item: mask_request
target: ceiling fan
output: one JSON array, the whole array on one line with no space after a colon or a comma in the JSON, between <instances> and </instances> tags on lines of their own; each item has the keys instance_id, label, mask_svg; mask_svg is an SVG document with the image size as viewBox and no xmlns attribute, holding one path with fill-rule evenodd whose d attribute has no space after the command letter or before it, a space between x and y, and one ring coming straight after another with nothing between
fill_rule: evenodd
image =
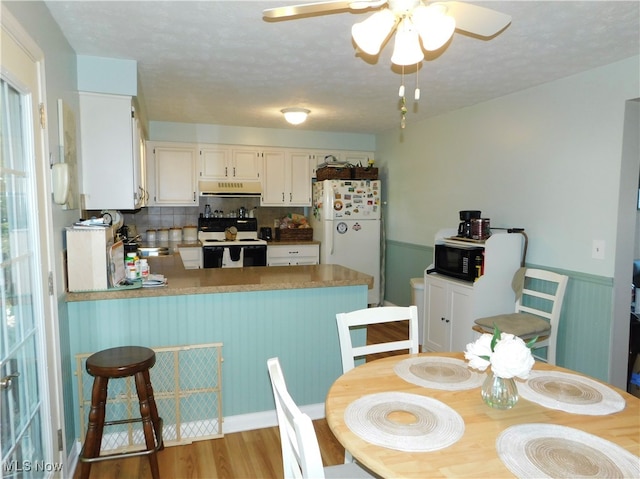
<instances>
[{"instance_id":1,"label":"ceiling fan","mask_svg":"<svg viewBox=\"0 0 640 479\"><path fill-rule=\"evenodd\" d=\"M420 0L352 0L350 1L329 1L280 7L264 10L262 15L267 19L287 19L309 15L336 13L346 11L370 10L379 9L372 16L352 26L352 36L359 49L370 55L377 55L382 47L391 35L396 31L396 38L394 50L391 60L396 65L412 65L420 62L425 58L422 49L432 51L441 48L449 39L455 30L463 31L484 38L495 36L510 24L511 16L484 7L457 1L428 2Z\"/></svg>"}]
</instances>

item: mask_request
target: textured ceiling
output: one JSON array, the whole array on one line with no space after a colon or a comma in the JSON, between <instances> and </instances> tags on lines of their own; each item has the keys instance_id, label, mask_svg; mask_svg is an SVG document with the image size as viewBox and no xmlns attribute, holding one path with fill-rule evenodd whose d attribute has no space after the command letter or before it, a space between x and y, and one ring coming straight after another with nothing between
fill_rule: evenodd
<instances>
[{"instance_id":1,"label":"textured ceiling","mask_svg":"<svg viewBox=\"0 0 640 479\"><path fill-rule=\"evenodd\" d=\"M359 57L350 36L351 25L372 14L345 12L284 21L264 21L262 9L313 1L249 1L52 1L45 2L76 54L136 60L148 120L226 125L372 133L399 127L400 115L397 95L402 73L390 67L391 43L386 46L377 59ZM640 54L640 5L639 1L518 1L472 2L513 16L511 26L488 41L456 32L448 45L424 61L417 77L421 91L421 101L413 103L416 74L405 74L408 96L408 123L424 119ZM279 109L290 106L305 107L313 111L305 124L290 128L284 121Z\"/></svg>"}]
</instances>

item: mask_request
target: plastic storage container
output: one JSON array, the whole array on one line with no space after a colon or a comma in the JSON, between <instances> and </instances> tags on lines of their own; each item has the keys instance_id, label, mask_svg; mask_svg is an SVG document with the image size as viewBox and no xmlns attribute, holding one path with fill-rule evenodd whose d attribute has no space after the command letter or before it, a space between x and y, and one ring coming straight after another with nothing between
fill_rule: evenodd
<instances>
[{"instance_id":1,"label":"plastic storage container","mask_svg":"<svg viewBox=\"0 0 640 479\"><path fill-rule=\"evenodd\" d=\"M424 311L425 307L424 302L424 278L410 278L411 294L411 304L417 306L418 314L419 344L424 345L424 337L423 339L425 316Z\"/></svg>"}]
</instances>

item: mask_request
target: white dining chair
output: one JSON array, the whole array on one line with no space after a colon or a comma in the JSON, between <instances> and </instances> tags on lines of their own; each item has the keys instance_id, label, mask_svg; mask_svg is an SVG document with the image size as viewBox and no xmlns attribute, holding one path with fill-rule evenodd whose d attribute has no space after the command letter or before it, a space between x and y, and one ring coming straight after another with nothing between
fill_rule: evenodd
<instances>
[{"instance_id":1,"label":"white dining chair","mask_svg":"<svg viewBox=\"0 0 640 479\"><path fill-rule=\"evenodd\" d=\"M515 311L499 315L476 319L472 328L475 332L492 334L495 326L501 331L520 337L525 341L538 338L532 348L535 358L556 365L557 339L562 305L568 281L568 276L549 271L530 268L523 268L516 273L513 283L513 288L516 293ZM535 350L547 347L546 358L535 354Z\"/></svg>"},{"instance_id":2,"label":"white dining chair","mask_svg":"<svg viewBox=\"0 0 640 479\"><path fill-rule=\"evenodd\" d=\"M374 477L355 463L347 463L339 465L323 467L318 440L311 420L308 415L301 412L288 392L278 357L268 359L267 364L274 395L280 435L285 479L311 478L315 479L330 478L343 478L347 479L370 478Z\"/></svg>"},{"instance_id":3,"label":"white dining chair","mask_svg":"<svg viewBox=\"0 0 640 479\"><path fill-rule=\"evenodd\" d=\"M418 314L417 307L415 305L407 307L391 306L362 309L346 313L340 313L336 314L342 360L343 374L355 368L355 360L370 354L393 351L406 350L413 355L419 353L419 345ZM386 342L354 347L351 334L351 328L357 328L370 325L392 322L403 320L408 320L409 324L408 338L404 340Z\"/></svg>"}]
</instances>

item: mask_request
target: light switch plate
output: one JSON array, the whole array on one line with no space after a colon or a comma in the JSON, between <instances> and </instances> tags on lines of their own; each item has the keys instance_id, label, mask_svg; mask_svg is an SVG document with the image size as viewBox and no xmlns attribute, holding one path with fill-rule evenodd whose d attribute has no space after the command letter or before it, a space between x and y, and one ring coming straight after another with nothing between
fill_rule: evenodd
<instances>
[{"instance_id":1,"label":"light switch plate","mask_svg":"<svg viewBox=\"0 0 640 479\"><path fill-rule=\"evenodd\" d=\"M592 258L595 259L604 260L605 258L605 241L603 240L593 240L592 245Z\"/></svg>"}]
</instances>

